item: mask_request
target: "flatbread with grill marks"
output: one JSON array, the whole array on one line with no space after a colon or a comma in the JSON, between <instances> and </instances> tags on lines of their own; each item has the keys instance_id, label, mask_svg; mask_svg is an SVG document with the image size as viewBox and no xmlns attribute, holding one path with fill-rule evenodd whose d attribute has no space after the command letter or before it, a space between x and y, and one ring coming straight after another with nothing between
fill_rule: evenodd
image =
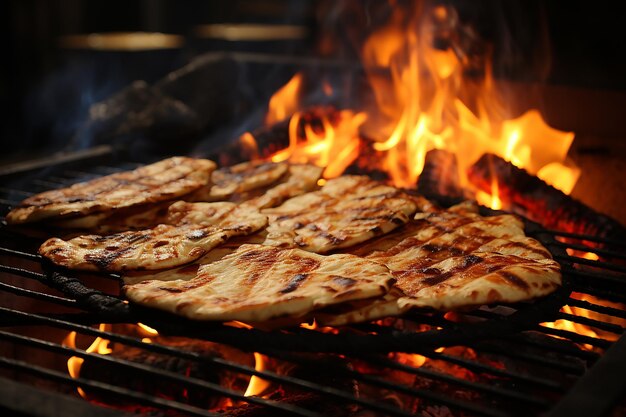
<instances>
[{"instance_id":1,"label":"flatbread with grill marks","mask_svg":"<svg viewBox=\"0 0 626 417\"><path fill-rule=\"evenodd\" d=\"M276 208L262 210L269 216L268 238L264 244L281 247L298 247L311 252L322 253L352 246L376 236L382 235L408 222L410 217L418 208L411 198L396 188L383 185L364 176L346 176L329 180L321 190L292 198Z\"/></svg>"},{"instance_id":2,"label":"flatbread with grill marks","mask_svg":"<svg viewBox=\"0 0 626 417\"><path fill-rule=\"evenodd\" d=\"M213 263L201 266L196 277L190 280L160 281L150 280L123 287L126 297L133 302L168 311L196 320L237 320L247 322L259 322L284 316L299 317L315 309L352 300L364 299L383 295L388 291L394 280L385 266L351 255L339 255L323 256L296 249L284 249L259 245L243 245L236 252Z\"/></svg>"},{"instance_id":3,"label":"flatbread with grill marks","mask_svg":"<svg viewBox=\"0 0 626 417\"><path fill-rule=\"evenodd\" d=\"M173 224L162 224L147 230L125 232L106 236L94 235L80 236L67 241L57 238L48 239L39 249L39 253L54 263L71 269L86 270L102 270L112 272L119 272L143 270L158 270L187 264L205 255L212 249L234 236L248 235L264 227L268 219L252 207L242 208L232 203L191 203L179 202L171 206L168 215Z\"/></svg>"},{"instance_id":4,"label":"flatbread with grill marks","mask_svg":"<svg viewBox=\"0 0 626 417\"><path fill-rule=\"evenodd\" d=\"M277 163L260 161L248 161L228 167L221 168L213 172L211 178L212 183L195 192L192 197L193 201L204 201L208 202L228 200L243 193L262 188L278 181L288 172L289 164L285 162L281 163Z\"/></svg>"},{"instance_id":5,"label":"flatbread with grill marks","mask_svg":"<svg viewBox=\"0 0 626 417\"><path fill-rule=\"evenodd\" d=\"M246 204L250 204L260 209L274 207L282 203L286 200L313 190L317 188L317 184L323 172L323 168L307 164L289 164L288 174L282 182L269 188L261 195L246 202Z\"/></svg>"},{"instance_id":6,"label":"flatbread with grill marks","mask_svg":"<svg viewBox=\"0 0 626 417\"><path fill-rule=\"evenodd\" d=\"M94 213L103 213L118 209L175 199L205 186L210 180L210 175L216 167L215 163L209 160L184 157L173 157L130 171L117 173L72 185L71 187L44 192L28 198L7 214L7 222L11 224L29 223L49 219L57 220L67 217L82 216Z\"/></svg>"},{"instance_id":7,"label":"flatbread with grill marks","mask_svg":"<svg viewBox=\"0 0 626 417\"><path fill-rule=\"evenodd\" d=\"M397 280L395 287L404 293L398 300L399 310L404 311L408 308L416 307L440 310L455 310L498 302L513 303L547 295L561 285L560 266L540 243L524 235L523 224L519 219L511 215L484 217L471 213L461 214L441 212L437 213L417 213L415 223L421 226L414 236L408 237L388 250L371 252L366 258L387 265Z\"/></svg>"}]
</instances>

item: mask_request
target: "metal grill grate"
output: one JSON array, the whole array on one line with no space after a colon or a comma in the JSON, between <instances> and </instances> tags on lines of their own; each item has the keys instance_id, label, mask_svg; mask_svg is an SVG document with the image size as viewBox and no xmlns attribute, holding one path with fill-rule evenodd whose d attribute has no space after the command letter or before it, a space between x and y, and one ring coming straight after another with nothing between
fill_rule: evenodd
<instances>
[{"instance_id":1,"label":"metal grill grate","mask_svg":"<svg viewBox=\"0 0 626 417\"><path fill-rule=\"evenodd\" d=\"M622 373L626 372L625 338L620 338L626 318L626 256L623 242L529 227L529 233L545 243L562 265L567 285L561 292L533 303L472 311L454 316L415 312L401 319L351 326L334 335L301 328L287 331L267 331L193 322L129 305L119 297L118 276L73 275L44 264L35 252L42 239L2 228L0 232L0 326L0 374L35 386L57 384L55 400L61 404L76 395L73 388L80 387L90 394L148 407L157 415L174 411L183 415L291 415L312 416L370 411L378 415L409 416L417 412L440 414L490 416L531 415L550 412L557 417L573 409L588 415L604 415L623 395ZM217 383L209 378L185 375L165 367L67 347L52 336L60 331L104 338L121 346L223 372L259 377L281 387L281 393L265 398L244 396L243 391ZM144 322L166 336L182 336L261 353L280 364L296 368L292 373L256 369L251 365L158 342L149 343L119 330L103 331L93 326L102 323L131 323ZM15 179L0 187L2 213L30 194L136 166L128 162L88 167L57 167ZM233 400L236 406L217 413L189 398L168 398L140 389L154 379L168 382L186 392L194 390ZM73 355L139 382L131 387L88 376L73 378L60 365ZM547 327L539 323L557 320L589 328L594 334ZM409 352L427 358L422 367L401 360L395 352ZM567 254L566 250L595 253L602 258L596 261ZM37 356L54 355L57 359L53 365L40 363ZM0 391L5 400L8 383ZM588 318L586 311L600 314ZM10 401L1 401L4 407L10 407ZM20 354L22 349L31 353L27 356ZM591 399L582 394L595 393Z\"/></svg>"}]
</instances>

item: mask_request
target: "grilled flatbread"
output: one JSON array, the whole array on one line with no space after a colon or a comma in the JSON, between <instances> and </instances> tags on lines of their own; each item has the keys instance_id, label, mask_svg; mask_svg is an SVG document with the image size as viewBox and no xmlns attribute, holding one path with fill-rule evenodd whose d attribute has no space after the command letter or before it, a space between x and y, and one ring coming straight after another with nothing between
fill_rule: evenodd
<instances>
[{"instance_id":1,"label":"grilled flatbread","mask_svg":"<svg viewBox=\"0 0 626 417\"><path fill-rule=\"evenodd\" d=\"M102 270L112 272L121 272L137 270L157 270L185 265L204 256L211 250L231 237L250 234L260 229L266 225L268 219L253 208L237 208L231 203L217 203L219 207L215 209L211 208L212 203L199 203L195 204L182 202L174 204L170 211L171 218L178 221L174 224L161 224L152 229L125 232L107 236L93 235L80 236L67 241L57 238L48 239L39 249L39 253L54 263L71 269L86 270ZM190 224L187 216L192 216L198 221ZM180 215L183 210L187 215Z\"/></svg>"},{"instance_id":2,"label":"grilled flatbread","mask_svg":"<svg viewBox=\"0 0 626 417\"><path fill-rule=\"evenodd\" d=\"M127 298L137 303L165 310L196 320L237 320L247 322L259 322L288 315L295 317L302 316L315 309L352 300L364 299L386 294L394 280L385 266L350 255L339 255L323 256L296 249L282 249L259 245L243 245L234 253L216 262L201 266L196 277L190 280L162 281L146 281L124 287Z\"/></svg>"},{"instance_id":3,"label":"grilled flatbread","mask_svg":"<svg viewBox=\"0 0 626 417\"><path fill-rule=\"evenodd\" d=\"M196 276L201 265L211 263L217 261L230 254L236 252L239 247L245 244L261 244L265 239L265 234L263 230L248 236L237 236L232 238L211 250L205 255L189 264L180 267L158 271L128 271L122 276L123 284L128 285L148 280L172 281L177 280L190 280Z\"/></svg>"},{"instance_id":4,"label":"grilled flatbread","mask_svg":"<svg viewBox=\"0 0 626 417\"><path fill-rule=\"evenodd\" d=\"M7 215L7 222L11 224L29 223L49 219L59 219L72 216L82 216L94 213L103 213L122 208L170 200L197 190L209 182L211 173L216 167L215 163L208 160L183 157L174 157L127 172L122 172L102 177L61 189L48 191L28 198Z\"/></svg>"},{"instance_id":5,"label":"grilled flatbread","mask_svg":"<svg viewBox=\"0 0 626 417\"><path fill-rule=\"evenodd\" d=\"M287 173L289 167L288 163L276 163L260 161L250 161L227 167L221 168L213 172L211 179L211 184L196 191L192 197L193 201L202 201L209 202L229 200L244 193L262 188L271 184L275 183Z\"/></svg>"},{"instance_id":6,"label":"grilled flatbread","mask_svg":"<svg viewBox=\"0 0 626 417\"><path fill-rule=\"evenodd\" d=\"M388 250L372 252L367 258L387 265L397 280L396 286L403 294L398 301L400 312L412 307L429 308L440 310L456 310L474 306L499 302L513 303L546 295L555 290L561 283L560 267L551 257L550 253L538 242L524 235L523 223L514 216L508 215L485 217L470 213L462 215L442 212L429 214L421 213L416 215L416 224L423 226L414 234Z\"/></svg>"},{"instance_id":7,"label":"grilled flatbread","mask_svg":"<svg viewBox=\"0 0 626 417\"><path fill-rule=\"evenodd\" d=\"M152 204L133 206L104 213L97 213L85 216L77 217L51 222L50 225L56 228L69 229L79 229L101 234L107 234L133 230L139 230L149 228L165 222L168 207L172 204L172 200Z\"/></svg>"},{"instance_id":8,"label":"grilled flatbread","mask_svg":"<svg viewBox=\"0 0 626 417\"><path fill-rule=\"evenodd\" d=\"M297 196L315 189L324 169L313 165L303 164L290 164L287 177L282 180L282 182L267 189L264 194L249 201L247 203L259 208L260 209L274 207L282 203L289 198Z\"/></svg>"},{"instance_id":9,"label":"grilled flatbread","mask_svg":"<svg viewBox=\"0 0 626 417\"><path fill-rule=\"evenodd\" d=\"M313 252L322 253L352 246L376 236L382 235L408 222L411 214L415 212L417 206L406 194L395 188L383 185L364 176L344 176L328 181L322 189L289 199L279 207L262 211L269 216L268 238L264 244L281 247L297 247Z\"/></svg>"}]
</instances>

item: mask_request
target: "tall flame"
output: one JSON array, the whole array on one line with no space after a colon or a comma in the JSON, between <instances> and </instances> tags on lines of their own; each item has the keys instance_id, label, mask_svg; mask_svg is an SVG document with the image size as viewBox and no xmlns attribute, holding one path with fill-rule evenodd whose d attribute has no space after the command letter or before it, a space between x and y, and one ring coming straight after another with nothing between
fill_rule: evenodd
<instances>
[{"instance_id":1,"label":"tall flame","mask_svg":"<svg viewBox=\"0 0 626 417\"><path fill-rule=\"evenodd\" d=\"M413 187L424 168L427 151L434 149L444 149L456 155L460 186L471 188L466 175L467 169L485 153L493 153L526 170L566 193L571 192L581 172L565 158L575 134L551 128L544 120L539 111L533 109L513 118L503 105L487 54L479 76L465 75L470 59L453 37L442 44L435 37L455 30L445 25L459 20L452 8L441 5L428 10L420 6L412 14L395 4L387 24L371 34L362 45L362 58L368 82L374 97L375 108L338 111L338 117L322 114L316 124L306 120L298 108L304 82L302 74L297 74L271 98L265 123L271 124L289 117L289 147L271 156L272 161L310 162L325 167L324 178L331 178L339 175L358 158L367 158L369 167L386 171L395 186ZM498 197L498 184L494 181L491 192L477 195L480 202L493 208L501 208L501 202ZM360 155L364 136L373 142L367 155ZM321 90L333 92L326 80L320 82ZM253 136L246 134L245 143L254 147Z\"/></svg>"}]
</instances>

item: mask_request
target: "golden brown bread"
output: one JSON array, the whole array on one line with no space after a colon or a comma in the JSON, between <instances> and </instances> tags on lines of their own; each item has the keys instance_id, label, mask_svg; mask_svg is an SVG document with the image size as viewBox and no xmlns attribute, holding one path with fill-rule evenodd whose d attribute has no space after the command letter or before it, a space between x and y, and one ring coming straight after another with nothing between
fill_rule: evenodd
<instances>
[{"instance_id":1,"label":"golden brown bread","mask_svg":"<svg viewBox=\"0 0 626 417\"><path fill-rule=\"evenodd\" d=\"M133 302L169 311L196 320L238 320L246 322L260 322L285 316L300 317L315 309L352 300L364 299L386 294L394 280L385 266L351 255L337 255L323 256L296 249L282 249L260 245L243 245L236 252L210 264L201 266L196 277L189 280L158 281L150 280L124 286L125 295Z\"/></svg>"},{"instance_id":2,"label":"golden brown bread","mask_svg":"<svg viewBox=\"0 0 626 417\"><path fill-rule=\"evenodd\" d=\"M76 184L70 187L44 192L25 199L18 207L9 212L6 219L9 224L29 223L44 220L57 220L97 213L107 213L113 210L171 200L201 188L209 182L211 173L216 167L215 163L209 160L184 157L173 157L130 171L117 173Z\"/></svg>"},{"instance_id":3,"label":"golden brown bread","mask_svg":"<svg viewBox=\"0 0 626 417\"><path fill-rule=\"evenodd\" d=\"M406 223L417 208L415 204L406 194L395 188L383 185L364 176L345 176L329 180L320 191L311 192L289 199L279 207L262 210L269 216L268 237L264 244L281 247L296 247L317 253L323 253L353 246L369 239L386 233Z\"/></svg>"}]
</instances>

